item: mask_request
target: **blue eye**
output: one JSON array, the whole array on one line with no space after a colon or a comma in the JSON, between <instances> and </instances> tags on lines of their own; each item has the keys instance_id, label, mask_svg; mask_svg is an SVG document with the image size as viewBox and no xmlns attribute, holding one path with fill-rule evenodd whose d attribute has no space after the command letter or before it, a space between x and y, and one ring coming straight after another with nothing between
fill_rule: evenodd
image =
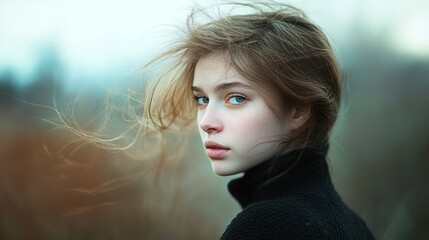
<instances>
[{"instance_id":1,"label":"blue eye","mask_svg":"<svg viewBox=\"0 0 429 240\"><path fill-rule=\"evenodd\" d=\"M195 96L194 98L196 101L198 105L204 105L208 104L209 100L207 97L199 96Z\"/></svg>"},{"instance_id":2,"label":"blue eye","mask_svg":"<svg viewBox=\"0 0 429 240\"><path fill-rule=\"evenodd\" d=\"M233 96L229 98L228 101L230 103L234 105L238 105L243 104L246 100L246 98L242 96Z\"/></svg>"}]
</instances>

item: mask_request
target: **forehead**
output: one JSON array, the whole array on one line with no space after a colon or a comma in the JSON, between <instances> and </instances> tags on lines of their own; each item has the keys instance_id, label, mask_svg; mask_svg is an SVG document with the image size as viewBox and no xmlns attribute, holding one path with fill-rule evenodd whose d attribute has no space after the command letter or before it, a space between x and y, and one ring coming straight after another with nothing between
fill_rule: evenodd
<instances>
[{"instance_id":1,"label":"forehead","mask_svg":"<svg viewBox=\"0 0 429 240\"><path fill-rule=\"evenodd\" d=\"M225 54L217 53L202 57L197 63L195 69L194 74L193 85L200 86L206 86L213 85L228 81L240 82L251 85L251 83L237 72L232 66L225 56Z\"/></svg>"}]
</instances>

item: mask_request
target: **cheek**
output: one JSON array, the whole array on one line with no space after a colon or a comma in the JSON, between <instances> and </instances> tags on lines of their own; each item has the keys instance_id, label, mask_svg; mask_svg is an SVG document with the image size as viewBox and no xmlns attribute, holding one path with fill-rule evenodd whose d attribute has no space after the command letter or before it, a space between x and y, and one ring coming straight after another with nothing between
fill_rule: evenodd
<instances>
[{"instance_id":1,"label":"cheek","mask_svg":"<svg viewBox=\"0 0 429 240\"><path fill-rule=\"evenodd\" d=\"M233 135L240 135L240 138L244 145L249 147L253 147L267 141L276 141L277 137L288 134L289 130L286 122L284 123L275 116L270 112L265 112L261 111L258 115L253 115L231 126L230 130Z\"/></svg>"},{"instance_id":2,"label":"cheek","mask_svg":"<svg viewBox=\"0 0 429 240\"><path fill-rule=\"evenodd\" d=\"M239 138L244 143L248 145L252 143L256 144L264 140L261 138L266 138L272 136L277 132L278 128L273 126L278 124L273 122L270 118L260 116L267 116L262 113L257 115L252 114L247 117L244 117L237 121L237 119L228 121L230 122L228 127L229 131L228 132L229 135Z\"/></svg>"},{"instance_id":3,"label":"cheek","mask_svg":"<svg viewBox=\"0 0 429 240\"><path fill-rule=\"evenodd\" d=\"M203 138L204 134L204 132L200 126L200 123L202 115L199 111L197 114L196 121L195 119L196 123L196 127L198 131L201 138Z\"/></svg>"}]
</instances>

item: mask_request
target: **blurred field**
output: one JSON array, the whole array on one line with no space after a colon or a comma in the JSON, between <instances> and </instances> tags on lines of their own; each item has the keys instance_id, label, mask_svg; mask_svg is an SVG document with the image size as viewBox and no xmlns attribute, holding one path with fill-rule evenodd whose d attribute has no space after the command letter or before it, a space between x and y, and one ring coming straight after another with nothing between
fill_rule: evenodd
<instances>
[{"instance_id":1,"label":"blurred field","mask_svg":"<svg viewBox=\"0 0 429 240\"><path fill-rule=\"evenodd\" d=\"M201 151L193 151L192 158L187 158L176 153L172 149L163 151L170 156L160 162L144 155L136 160L120 152L111 152L81 141L69 133L62 131L50 132L52 126L44 124L34 116L25 117L25 104L22 108L24 113L17 118L3 108L2 121L0 148L0 239L215 239L220 235L228 220L238 208L232 201L225 201L227 193L224 189L217 188L220 183L211 173ZM148 155L157 154L161 146L151 146L153 150L145 150Z\"/></svg>"}]
</instances>

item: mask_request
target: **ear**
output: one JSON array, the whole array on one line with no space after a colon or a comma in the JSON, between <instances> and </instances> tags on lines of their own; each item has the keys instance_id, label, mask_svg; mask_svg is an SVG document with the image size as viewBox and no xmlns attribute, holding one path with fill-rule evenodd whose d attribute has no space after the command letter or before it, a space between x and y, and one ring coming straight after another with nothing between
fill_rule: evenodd
<instances>
[{"instance_id":1,"label":"ear","mask_svg":"<svg viewBox=\"0 0 429 240\"><path fill-rule=\"evenodd\" d=\"M296 106L291 109L290 114L290 127L292 130L297 129L305 124L310 117L311 115L311 109L309 105L304 105L300 106Z\"/></svg>"}]
</instances>

